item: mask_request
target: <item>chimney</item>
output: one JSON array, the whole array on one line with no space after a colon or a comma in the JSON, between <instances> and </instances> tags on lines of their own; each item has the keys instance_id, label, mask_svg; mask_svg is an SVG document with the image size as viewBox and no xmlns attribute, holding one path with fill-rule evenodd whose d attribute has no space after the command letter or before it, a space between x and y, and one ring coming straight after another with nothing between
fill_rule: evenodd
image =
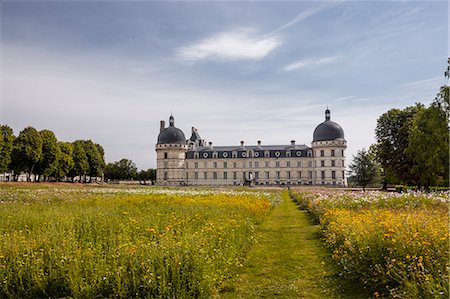
<instances>
[{"instance_id":1,"label":"chimney","mask_svg":"<svg viewBox=\"0 0 450 299\"><path fill-rule=\"evenodd\" d=\"M295 140L291 140L291 146L294 147L295 147Z\"/></svg>"},{"instance_id":2,"label":"chimney","mask_svg":"<svg viewBox=\"0 0 450 299\"><path fill-rule=\"evenodd\" d=\"M240 141L241 147L242 150L244 147L244 141Z\"/></svg>"},{"instance_id":3,"label":"chimney","mask_svg":"<svg viewBox=\"0 0 450 299\"><path fill-rule=\"evenodd\" d=\"M261 147L261 141L259 140L257 141L258 147Z\"/></svg>"},{"instance_id":4,"label":"chimney","mask_svg":"<svg viewBox=\"0 0 450 299\"><path fill-rule=\"evenodd\" d=\"M164 130L165 128L165 122L166 121L162 120L160 122L160 131Z\"/></svg>"}]
</instances>

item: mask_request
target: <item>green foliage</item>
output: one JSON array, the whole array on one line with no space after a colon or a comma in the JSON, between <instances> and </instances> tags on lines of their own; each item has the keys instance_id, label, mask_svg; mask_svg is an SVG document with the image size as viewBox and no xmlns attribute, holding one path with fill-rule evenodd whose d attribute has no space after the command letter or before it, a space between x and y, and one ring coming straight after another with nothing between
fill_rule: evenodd
<instances>
[{"instance_id":1,"label":"green foliage","mask_svg":"<svg viewBox=\"0 0 450 299\"><path fill-rule=\"evenodd\" d=\"M58 178L60 178L68 175L74 166L73 153L73 146L71 143L67 142L58 142L59 152L60 150L60 156L57 165L56 169L54 171L53 175L54 175Z\"/></svg>"},{"instance_id":2,"label":"green foliage","mask_svg":"<svg viewBox=\"0 0 450 299\"><path fill-rule=\"evenodd\" d=\"M84 142L85 141L80 140L76 140L78 141L73 142L73 157L74 165L70 174L72 177L76 176L80 176L87 175L89 170L89 161L85 151Z\"/></svg>"},{"instance_id":3,"label":"green foliage","mask_svg":"<svg viewBox=\"0 0 450 299\"><path fill-rule=\"evenodd\" d=\"M448 185L449 149L449 142L448 121L446 113L443 109L440 109L440 105L436 104L429 107L429 108L418 111L414 117L409 129L410 131L408 142L408 146L404 152L410 156L414 163L410 171L418 178L416 182L420 186L425 186L427 189L429 185L444 184Z\"/></svg>"},{"instance_id":4,"label":"green foliage","mask_svg":"<svg viewBox=\"0 0 450 299\"><path fill-rule=\"evenodd\" d=\"M416 177L412 175L410 170L413 165L413 161L409 155L407 155L405 151L408 145L411 123L415 114L425 108L420 103L415 106L408 107L403 110L396 109L392 109L380 116L377 121L377 125L375 131L377 143L377 152L376 156L382 167L385 175L385 180L392 183L401 182L411 182L415 181Z\"/></svg>"},{"instance_id":5,"label":"green foliage","mask_svg":"<svg viewBox=\"0 0 450 299\"><path fill-rule=\"evenodd\" d=\"M48 130L43 130L39 132L42 139L43 144L42 145L42 155L39 161L36 166L36 174L43 175L44 177L48 177L51 174L57 169L58 163L59 158L61 153L59 148L57 139L55 135L52 131Z\"/></svg>"},{"instance_id":6,"label":"green foliage","mask_svg":"<svg viewBox=\"0 0 450 299\"><path fill-rule=\"evenodd\" d=\"M358 185L363 187L364 191L366 186L380 182L379 181L379 175L380 171L379 167L371 154L364 149L358 151L357 155L353 157L353 161L349 164L350 172L349 180L354 182Z\"/></svg>"},{"instance_id":7,"label":"green foliage","mask_svg":"<svg viewBox=\"0 0 450 299\"><path fill-rule=\"evenodd\" d=\"M29 175L32 174L34 170L35 165L39 162L42 157L42 149L43 143L42 138L38 131L32 127L27 127L19 133L18 137L14 141L12 156L12 162L13 168L16 174L18 174L23 171L27 171Z\"/></svg>"},{"instance_id":8,"label":"green foliage","mask_svg":"<svg viewBox=\"0 0 450 299\"><path fill-rule=\"evenodd\" d=\"M138 174L137 176L140 181L149 181L149 180L153 182L156 180L156 169L149 168L148 170L141 170Z\"/></svg>"},{"instance_id":9,"label":"green foliage","mask_svg":"<svg viewBox=\"0 0 450 299\"><path fill-rule=\"evenodd\" d=\"M104 156L103 158L104 151L103 148L99 145L98 144L94 144L91 140L82 141L82 143L85 151L88 162L88 170L87 174L91 177L98 177L103 175L103 171L105 166Z\"/></svg>"},{"instance_id":10,"label":"green foliage","mask_svg":"<svg viewBox=\"0 0 450 299\"><path fill-rule=\"evenodd\" d=\"M12 159L11 155L12 155L13 146L14 138L13 131L9 126L5 125L0 125L0 173L6 172L10 170L10 166Z\"/></svg>"},{"instance_id":11,"label":"green foliage","mask_svg":"<svg viewBox=\"0 0 450 299\"><path fill-rule=\"evenodd\" d=\"M130 160L126 159L121 159L120 161L112 162L114 163L109 163L106 165L105 172L105 177L109 179L116 180L129 180L136 179L137 177L137 168L135 164L135 163ZM147 175L146 172L145 175Z\"/></svg>"}]
</instances>

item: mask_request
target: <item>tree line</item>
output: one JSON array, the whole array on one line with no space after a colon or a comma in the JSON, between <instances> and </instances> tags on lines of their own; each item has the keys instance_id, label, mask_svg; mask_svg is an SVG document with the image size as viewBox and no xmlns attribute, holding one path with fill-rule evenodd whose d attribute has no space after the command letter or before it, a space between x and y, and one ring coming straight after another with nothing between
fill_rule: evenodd
<instances>
[{"instance_id":1,"label":"tree line","mask_svg":"<svg viewBox=\"0 0 450 299\"><path fill-rule=\"evenodd\" d=\"M35 176L35 181L47 181L51 180L58 181L69 178L73 181L77 178L86 182L90 182L92 178L102 177L105 168L104 151L102 146L90 140L77 140L73 142L58 141L54 133L49 130L38 131L32 127L28 127L22 130L17 137L14 136L13 131L8 125L0 125L0 173L13 173L12 180L18 180L19 174L26 173L27 181L30 181L32 176Z\"/></svg>"},{"instance_id":2,"label":"tree line","mask_svg":"<svg viewBox=\"0 0 450 299\"><path fill-rule=\"evenodd\" d=\"M376 143L370 146L368 152L364 149L359 151L350 165L350 175L349 180L364 187L372 184L383 183L384 188L389 184L401 184L409 186L416 186L419 190L423 187L428 190L430 186L449 186L449 143L450 87L445 84L440 90L433 102L427 107L420 103L402 109L392 108L378 118L375 130Z\"/></svg>"},{"instance_id":3,"label":"tree line","mask_svg":"<svg viewBox=\"0 0 450 299\"><path fill-rule=\"evenodd\" d=\"M94 179L103 178L114 180L127 180L156 181L156 170L152 169L137 171L137 167L131 160L125 159L111 163L105 164L105 153L102 146L90 140L77 140L73 142L58 141L54 133L49 130L38 131L32 127L28 127L22 130L17 137L13 135L13 131L8 125L0 125L0 174L5 173L9 174L8 179L17 181L20 175L25 173L29 182L34 175L34 181L73 181L90 182Z\"/></svg>"}]
</instances>

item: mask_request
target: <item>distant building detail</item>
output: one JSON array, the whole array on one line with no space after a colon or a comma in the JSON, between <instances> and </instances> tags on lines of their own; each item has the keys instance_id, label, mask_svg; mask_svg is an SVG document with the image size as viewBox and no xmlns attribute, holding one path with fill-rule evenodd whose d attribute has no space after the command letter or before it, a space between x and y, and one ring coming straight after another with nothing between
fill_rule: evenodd
<instances>
[{"instance_id":1,"label":"distant building detail","mask_svg":"<svg viewBox=\"0 0 450 299\"><path fill-rule=\"evenodd\" d=\"M344 137L344 132L340 125L331 121L330 110L326 108L325 115L325 120L315 128L311 147L304 145L299 145L293 140L287 145L262 145L261 141L257 141L257 145L246 145L242 140L238 146L213 146L212 142L207 142L201 138L196 128L192 127L191 136L188 140L182 131L175 127L173 115L169 119L169 126L165 128L165 122L161 121L156 149L157 155L157 185L330 185L341 186L347 184L345 169L346 164L345 157L346 141Z\"/></svg>"}]
</instances>

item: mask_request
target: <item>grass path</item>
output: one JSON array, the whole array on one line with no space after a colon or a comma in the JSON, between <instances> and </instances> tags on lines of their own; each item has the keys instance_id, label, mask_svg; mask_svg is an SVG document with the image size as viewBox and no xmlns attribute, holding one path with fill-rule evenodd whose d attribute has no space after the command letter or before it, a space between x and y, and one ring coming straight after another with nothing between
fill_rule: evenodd
<instances>
[{"instance_id":1,"label":"grass path","mask_svg":"<svg viewBox=\"0 0 450 299\"><path fill-rule=\"evenodd\" d=\"M340 297L328 286L323 261L328 254L320 238L318 225L312 225L308 218L307 212L299 210L297 205L291 200L287 192L283 192L281 204L273 210L266 220L258 228L257 237L258 243L250 250L244 267L234 285L227 288L226 292L221 293L220 298L335 298Z\"/></svg>"}]
</instances>

